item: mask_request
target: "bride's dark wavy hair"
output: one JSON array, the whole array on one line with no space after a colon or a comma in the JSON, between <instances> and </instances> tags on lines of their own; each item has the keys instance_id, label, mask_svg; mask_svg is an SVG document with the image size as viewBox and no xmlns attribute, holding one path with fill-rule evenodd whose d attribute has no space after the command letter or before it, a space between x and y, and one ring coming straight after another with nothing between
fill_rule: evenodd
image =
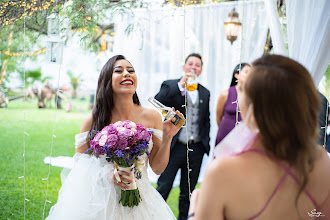
<instances>
[{"instance_id":1,"label":"bride's dark wavy hair","mask_svg":"<svg viewBox=\"0 0 330 220\"><path fill-rule=\"evenodd\" d=\"M94 130L99 131L110 123L112 119L112 111L114 107L113 93L112 82L112 77L114 69L114 65L116 61L121 60L127 60L123 55L117 55L112 57L111 57L103 67L100 74L98 81L98 85L96 93L96 101L92 113L92 123L90 131L87 137L88 146L91 139L92 140L94 136L92 132ZM140 102L136 92L135 91L132 98L134 104L140 105Z\"/></svg>"}]
</instances>

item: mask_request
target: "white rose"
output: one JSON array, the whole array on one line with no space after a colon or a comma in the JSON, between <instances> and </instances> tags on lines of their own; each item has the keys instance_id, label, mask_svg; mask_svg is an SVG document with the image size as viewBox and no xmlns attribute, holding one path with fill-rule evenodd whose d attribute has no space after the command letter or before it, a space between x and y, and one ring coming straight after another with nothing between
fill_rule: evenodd
<instances>
[{"instance_id":1,"label":"white rose","mask_svg":"<svg viewBox=\"0 0 330 220\"><path fill-rule=\"evenodd\" d=\"M130 122L130 124L128 124L132 127L130 128L136 128L136 124L134 122Z\"/></svg>"},{"instance_id":2,"label":"white rose","mask_svg":"<svg viewBox=\"0 0 330 220\"><path fill-rule=\"evenodd\" d=\"M106 143L107 139L107 135L102 135L99 141L99 145L102 146Z\"/></svg>"},{"instance_id":3,"label":"white rose","mask_svg":"<svg viewBox=\"0 0 330 220\"><path fill-rule=\"evenodd\" d=\"M131 132L132 130L135 134L137 131L135 128L131 128Z\"/></svg>"},{"instance_id":4,"label":"white rose","mask_svg":"<svg viewBox=\"0 0 330 220\"><path fill-rule=\"evenodd\" d=\"M118 122L114 123L115 126L119 125L119 124L123 122L119 121L116 121Z\"/></svg>"},{"instance_id":5,"label":"white rose","mask_svg":"<svg viewBox=\"0 0 330 220\"><path fill-rule=\"evenodd\" d=\"M107 131L106 130L102 130L101 133L102 135L107 134Z\"/></svg>"},{"instance_id":6,"label":"white rose","mask_svg":"<svg viewBox=\"0 0 330 220\"><path fill-rule=\"evenodd\" d=\"M117 131L120 132L126 131L124 130L127 128L122 127L117 127Z\"/></svg>"}]
</instances>

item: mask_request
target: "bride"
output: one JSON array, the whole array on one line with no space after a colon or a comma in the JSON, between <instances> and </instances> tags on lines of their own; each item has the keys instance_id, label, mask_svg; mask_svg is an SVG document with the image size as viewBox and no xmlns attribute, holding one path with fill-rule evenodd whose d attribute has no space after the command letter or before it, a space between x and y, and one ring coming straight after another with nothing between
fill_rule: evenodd
<instances>
[{"instance_id":1,"label":"bride","mask_svg":"<svg viewBox=\"0 0 330 220\"><path fill-rule=\"evenodd\" d=\"M153 171L157 174L161 174L168 164L170 149L170 144L173 136L177 133L180 128L176 127L168 120L162 122L161 116L156 110L145 108L141 106L136 92L137 84L137 76L131 63L126 60L124 56L118 55L109 59L101 71L98 81L98 85L96 95L96 103L91 115L84 121L80 131L81 133L76 136L76 153L74 157L75 161L74 166L66 178L62 182L62 188L60 189L57 203L51 208L48 220L58 219L101 220L112 219L116 220L125 219L139 219L143 220L152 219L176 219L171 210L158 192L153 187L149 182L147 174L148 161ZM149 130L153 131L153 136L149 143L149 150L150 154L149 158L145 153L142 157L145 161L145 167L141 170L142 178L136 181L142 200L139 205L131 208L123 206L119 202L121 189L127 189L127 185L123 182L132 182L134 177L128 173L119 170L120 182L115 177L112 164L107 163L104 156L96 157L93 155L83 154L89 146L89 141L92 139L91 134L91 130L99 130L111 123L128 120L141 124ZM183 115L177 111L178 114L183 117Z\"/></svg>"}]
</instances>

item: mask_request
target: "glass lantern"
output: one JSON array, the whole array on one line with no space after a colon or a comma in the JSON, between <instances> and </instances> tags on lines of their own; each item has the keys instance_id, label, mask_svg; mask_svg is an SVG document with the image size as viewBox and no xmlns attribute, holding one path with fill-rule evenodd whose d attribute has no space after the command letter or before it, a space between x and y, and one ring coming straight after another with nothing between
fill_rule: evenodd
<instances>
[{"instance_id":1,"label":"glass lantern","mask_svg":"<svg viewBox=\"0 0 330 220\"><path fill-rule=\"evenodd\" d=\"M235 40L236 40L239 33L240 29L242 25L238 17L238 13L235 11L235 7L229 14L228 17L224 23L225 33L226 31L227 38L231 43L232 45Z\"/></svg>"},{"instance_id":2,"label":"glass lantern","mask_svg":"<svg viewBox=\"0 0 330 220\"><path fill-rule=\"evenodd\" d=\"M47 58L48 62L57 64L61 64L62 63L63 51L63 42L59 36L57 37L49 37L47 41Z\"/></svg>"}]
</instances>

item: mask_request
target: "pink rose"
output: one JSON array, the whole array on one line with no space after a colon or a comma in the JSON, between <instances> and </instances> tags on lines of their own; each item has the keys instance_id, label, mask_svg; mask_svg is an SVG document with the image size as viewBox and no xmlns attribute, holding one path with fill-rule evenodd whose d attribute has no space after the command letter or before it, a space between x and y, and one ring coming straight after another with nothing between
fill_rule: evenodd
<instances>
[{"instance_id":1,"label":"pink rose","mask_svg":"<svg viewBox=\"0 0 330 220\"><path fill-rule=\"evenodd\" d=\"M116 143L118 139L117 135L113 134L110 134L108 137L106 144L108 146L112 146L116 145Z\"/></svg>"},{"instance_id":2,"label":"pink rose","mask_svg":"<svg viewBox=\"0 0 330 220\"><path fill-rule=\"evenodd\" d=\"M111 124L110 126L109 124L108 134L117 134L117 132L118 132L116 127Z\"/></svg>"},{"instance_id":3,"label":"pink rose","mask_svg":"<svg viewBox=\"0 0 330 220\"><path fill-rule=\"evenodd\" d=\"M118 137L121 139L128 139L128 138L133 136L134 134L134 132L128 129L123 130L122 132L118 132Z\"/></svg>"},{"instance_id":4,"label":"pink rose","mask_svg":"<svg viewBox=\"0 0 330 220\"><path fill-rule=\"evenodd\" d=\"M138 140L142 140L143 139L143 135L142 132L137 132L135 136L136 139Z\"/></svg>"},{"instance_id":5,"label":"pink rose","mask_svg":"<svg viewBox=\"0 0 330 220\"><path fill-rule=\"evenodd\" d=\"M146 141L149 141L150 139L150 135L148 131L146 130L145 130L141 132L142 136L142 139Z\"/></svg>"},{"instance_id":6,"label":"pink rose","mask_svg":"<svg viewBox=\"0 0 330 220\"><path fill-rule=\"evenodd\" d=\"M127 120L123 122L122 125L122 126L126 128L130 128L130 124L129 126L130 122L130 121Z\"/></svg>"},{"instance_id":7,"label":"pink rose","mask_svg":"<svg viewBox=\"0 0 330 220\"><path fill-rule=\"evenodd\" d=\"M136 124L137 131L138 130L144 130L145 129L143 125L139 124Z\"/></svg>"},{"instance_id":8,"label":"pink rose","mask_svg":"<svg viewBox=\"0 0 330 220\"><path fill-rule=\"evenodd\" d=\"M90 141L90 146L94 149L97 144L94 140L94 139Z\"/></svg>"}]
</instances>

